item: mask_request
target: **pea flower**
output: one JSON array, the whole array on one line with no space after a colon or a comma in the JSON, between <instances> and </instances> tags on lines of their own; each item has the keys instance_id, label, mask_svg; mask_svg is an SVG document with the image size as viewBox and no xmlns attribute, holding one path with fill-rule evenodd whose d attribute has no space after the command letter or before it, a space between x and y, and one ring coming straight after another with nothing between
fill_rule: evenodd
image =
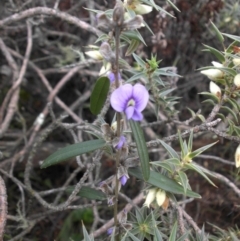
<instances>
[{"instance_id":1,"label":"pea flower","mask_svg":"<svg viewBox=\"0 0 240 241\"><path fill-rule=\"evenodd\" d=\"M130 84L126 84L118 88L112 93L110 101L112 108L118 112L125 112L127 119L132 119L135 121L139 121L143 119L143 116L141 112L143 111L147 104L149 98L149 94L147 90L144 86L140 84L136 84L133 86Z\"/></svg>"},{"instance_id":2,"label":"pea flower","mask_svg":"<svg viewBox=\"0 0 240 241\"><path fill-rule=\"evenodd\" d=\"M130 178L126 175L123 175L120 179L120 181L123 187L127 182L127 180Z\"/></svg>"},{"instance_id":3,"label":"pea flower","mask_svg":"<svg viewBox=\"0 0 240 241\"><path fill-rule=\"evenodd\" d=\"M200 71L201 73L205 75L211 80L216 80L223 77L224 73L224 72L218 69L206 69L208 70L204 70ZM225 67L222 64L215 61L212 61L213 66L218 68Z\"/></svg>"},{"instance_id":4,"label":"pea flower","mask_svg":"<svg viewBox=\"0 0 240 241\"><path fill-rule=\"evenodd\" d=\"M149 189L147 196L146 197L146 199L144 205L145 207L146 205L149 209L151 203L154 201L156 196L157 190L156 188L153 188Z\"/></svg>"},{"instance_id":5,"label":"pea flower","mask_svg":"<svg viewBox=\"0 0 240 241\"><path fill-rule=\"evenodd\" d=\"M111 83L112 83L116 80L115 75L113 72L109 72L108 75L107 75ZM118 75L118 80L121 80L121 76L119 72Z\"/></svg>"},{"instance_id":6,"label":"pea flower","mask_svg":"<svg viewBox=\"0 0 240 241\"><path fill-rule=\"evenodd\" d=\"M210 85L209 89L210 87L210 92L219 98L221 98L221 90L219 86L212 81L210 81Z\"/></svg>"}]
</instances>

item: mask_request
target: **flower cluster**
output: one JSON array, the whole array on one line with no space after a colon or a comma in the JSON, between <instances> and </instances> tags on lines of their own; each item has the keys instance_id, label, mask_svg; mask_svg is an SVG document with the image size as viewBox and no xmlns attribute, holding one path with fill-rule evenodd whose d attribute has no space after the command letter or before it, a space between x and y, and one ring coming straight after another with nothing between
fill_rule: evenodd
<instances>
[{"instance_id":1,"label":"flower cluster","mask_svg":"<svg viewBox=\"0 0 240 241\"><path fill-rule=\"evenodd\" d=\"M152 188L148 190L148 195L147 193L146 199L144 205L145 206L147 206L149 208L152 202L155 200L159 207L160 207L164 204L167 199L168 201L167 195L166 197L166 192L163 190L156 188Z\"/></svg>"}]
</instances>

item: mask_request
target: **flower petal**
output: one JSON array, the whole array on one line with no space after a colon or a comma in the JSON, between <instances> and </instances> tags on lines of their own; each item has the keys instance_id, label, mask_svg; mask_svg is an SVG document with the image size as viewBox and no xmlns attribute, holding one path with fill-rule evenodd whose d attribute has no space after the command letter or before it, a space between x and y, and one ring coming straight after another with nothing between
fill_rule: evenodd
<instances>
[{"instance_id":1,"label":"flower petal","mask_svg":"<svg viewBox=\"0 0 240 241\"><path fill-rule=\"evenodd\" d=\"M132 118L134 111L134 107L133 106L129 106L125 109L125 113L126 115L128 120Z\"/></svg>"},{"instance_id":2,"label":"flower petal","mask_svg":"<svg viewBox=\"0 0 240 241\"><path fill-rule=\"evenodd\" d=\"M143 118L143 116L141 112L140 112L135 109L133 115L132 114L132 119L135 121L141 121Z\"/></svg>"},{"instance_id":3,"label":"flower petal","mask_svg":"<svg viewBox=\"0 0 240 241\"><path fill-rule=\"evenodd\" d=\"M122 86L121 86L115 90L113 92L110 100L112 108L118 112L123 112L125 109L129 100L132 96L133 86L129 84L127 84Z\"/></svg>"},{"instance_id":4,"label":"flower petal","mask_svg":"<svg viewBox=\"0 0 240 241\"><path fill-rule=\"evenodd\" d=\"M121 149L125 143L126 142L126 138L124 136L120 136L119 142L118 143L116 147L116 149Z\"/></svg>"},{"instance_id":5,"label":"flower petal","mask_svg":"<svg viewBox=\"0 0 240 241\"><path fill-rule=\"evenodd\" d=\"M135 101L135 110L136 108L138 112L144 111L143 110L146 106L148 102L149 98L149 94L145 86L144 86L140 84L135 84L133 87L133 98Z\"/></svg>"},{"instance_id":6,"label":"flower petal","mask_svg":"<svg viewBox=\"0 0 240 241\"><path fill-rule=\"evenodd\" d=\"M125 175L123 175L120 179L120 181L123 187L125 185L128 179L129 178Z\"/></svg>"}]
</instances>

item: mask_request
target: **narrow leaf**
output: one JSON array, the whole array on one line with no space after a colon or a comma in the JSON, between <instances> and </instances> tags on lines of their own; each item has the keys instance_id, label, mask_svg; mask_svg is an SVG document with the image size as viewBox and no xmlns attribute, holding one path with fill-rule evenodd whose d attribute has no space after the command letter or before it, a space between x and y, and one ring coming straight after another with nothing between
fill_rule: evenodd
<instances>
[{"instance_id":1,"label":"narrow leaf","mask_svg":"<svg viewBox=\"0 0 240 241\"><path fill-rule=\"evenodd\" d=\"M94 189L90 187L83 186L80 190L78 194L78 196L79 196L92 200L98 200L103 201L101 200L106 200L106 196L102 191ZM74 189L74 187L71 187L71 186L67 188L67 192L72 192Z\"/></svg>"},{"instance_id":2,"label":"narrow leaf","mask_svg":"<svg viewBox=\"0 0 240 241\"><path fill-rule=\"evenodd\" d=\"M83 233L84 239L86 241L94 241L94 238L90 237L83 223L82 224Z\"/></svg>"},{"instance_id":3,"label":"narrow leaf","mask_svg":"<svg viewBox=\"0 0 240 241\"><path fill-rule=\"evenodd\" d=\"M172 179L160 173L154 171L150 171L150 176L147 182L148 183L154 186L164 190L171 193L176 194L180 194L184 195L184 191L183 186L182 186ZM143 180L143 177L140 169L138 168L129 168L128 170L129 174L136 177L141 180ZM188 189L186 193L186 196L196 198L200 198L202 197L198 194Z\"/></svg>"},{"instance_id":4,"label":"narrow leaf","mask_svg":"<svg viewBox=\"0 0 240 241\"><path fill-rule=\"evenodd\" d=\"M179 172L179 177L181 181L181 183L184 189L185 195L187 191L187 189L189 184L187 183L189 183L188 180L187 176L184 172L180 171Z\"/></svg>"},{"instance_id":5,"label":"narrow leaf","mask_svg":"<svg viewBox=\"0 0 240 241\"><path fill-rule=\"evenodd\" d=\"M91 112L95 115L99 114L102 108L103 107L107 97L110 85L110 81L107 77L103 76L98 79L95 85L90 98L90 108Z\"/></svg>"},{"instance_id":6,"label":"narrow leaf","mask_svg":"<svg viewBox=\"0 0 240 241\"><path fill-rule=\"evenodd\" d=\"M173 225L172 230L168 241L176 241L177 227L177 220L174 224L174 227Z\"/></svg>"},{"instance_id":7,"label":"narrow leaf","mask_svg":"<svg viewBox=\"0 0 240 241\"><path fill-rule=\"evenodd\" d=\"M180 158L176 151L170 146L166 143L163 141L159 139L158 141L159 141L168 152L172 158L180 159L178 158Z\"/></svg>"},{"instance_id":8,"label":"narrow leaf","mask_svg":"<svg viewBox=\"0 0 240 241\"><path fill-rule=\"evenodd\" d=\"M149 157L147 148L143 132L141 127L139 123L132 120L129 121L131 128L132 132L135 140L139 156L141 164L142 173L145 181L147 181L149 178L150 172Z\"/></svg>"},{"instance_id":9,"label":"narrow leaf","mask_svg":"<svg viewBox=\"0 0 240 241\"><path fill-rule=\"evenodd\" d=\"M99 149L104 147L106 143L103 139L98 139L96 140L92 140L84 142L73 144L61 149L57 151L51 155L46 159L44 161L41 166L41 168L45 168L55 164L57 164L73 157Z\"/></svg>"},{"instance_id":10,"label":"narrow leaf","mask_svg":"<svg viewBox=\"0 0 240 241\"><path fill-rule=\"evenodd\" d=\"M211 25L212 25L214 30L217 35L218 38L221 43L223 43L224 39L223 35L221 33L213 22L210 20Z\"/></svg>"},{"instance_id":11,"label":"narrow leaf","mask_svg":"<svg viewBox=\"0 0 240 241\"><path fill-rule=\"evenodd\" d=\"M128 56L132 54L138 47L140 43L140 41L133 39L132 38L131 43L128 48L125 54L125 56Z\"/></svg>"}]
</instances>

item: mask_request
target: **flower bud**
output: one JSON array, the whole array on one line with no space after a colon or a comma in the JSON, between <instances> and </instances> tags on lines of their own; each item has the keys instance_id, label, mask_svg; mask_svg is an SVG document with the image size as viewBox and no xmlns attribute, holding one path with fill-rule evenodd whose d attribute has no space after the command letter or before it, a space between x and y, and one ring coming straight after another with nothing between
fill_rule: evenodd
<instances>
[{"instance_id":1,"label":"flower bud","mask_svg":"<svg viewBox=\"0 0 240 241\"><path fill-rule=\"evenodd\" d=\"M215 61L213 61L211 62L213 66L217 67L221 67L219 68L224 67L223 64L220 63Z\"/></svg>"},{"instance_id":2,"label":"flower bud","mask_svg":"<svg viewBox=\"0 0 240 241\"><path fill-rule=\"evenodd\" d=\"M156 196L157 190L156 188L153 188L149 189L147 196L146 197L146 199L144 205L145 207L146 205L149 209L150 204L154 201Z\"/></svg>"},{"instance_id":3,"label":"flower bud","mask_svg":"<svg viewBox=\"0 0 240 241\"><path fill-rule=\"evenodd\" d=\"M97 60L102 60L103 58L103 57L99 51L97 50L91 50L93 51L88 51L84 53L89 56L91 58Z\"/></svg>"},{"instance_id":4,"label":"flower bud","mask_svg":"<svg viewBox=\"0 0 240 241\"><path fill-rule=\"evenodd\" d=\"M234 78L234 83L239 89L240 85L240 74L237 74Z\"/></svg>"},{"instance_id":5,"label":"flower bud","mask_svg":"<svg viewBox=\"0 0 240 241\"><path fill-rule=\"evenodd\" d=\"M108 62L107 64L102 66L99 72L99 76L108 76L109 73L111 69L111 64Z\"/></svg>"},{"instance_id":6,"label":"flower bud","mask_svg":"<svg viewBox=\"0 0 240 241\"><path fill-rule=\"evenodd\" d=\"M129 0L124 0L124 5L127 9L131 9L133 11L137 14L142 14L140 15L146 14L151 12L153 8L150 6L143 4L142 4L137 0L127 1Z\"/></svg>"},{"instance_id":7,"label":"flower bud","mask_svg":"<svg viewBox=\"0 0 240 241\"><path fill-rule=\"evenodd\" d=\"M124 19L124 9L123 4L121 0L116 0L116 4L113 10L113 20L116 24L117 25L120 27L123 25Z\"/></svg>"},{"instance_id":8,"label":"flower bud","mask_svg":"<svg viewBox=\"0 0 240 241\"><path fill-rule=\"evenodd\" d=\"M216 69L206 69L208 70L203 70L199 72L207 76L209 79L214 80L218 79L222 77L223 77L224 73L220 70Z\"/></svg>"},{"instance_id":9,"label":"flower bud","mask_svg":"<svg viewBox=\"0 0 240 241\"><path fill-rule=\"evenodd\" d=\"M110 43L104 42L103 42L100 47L99 51L102 56L106 61L111 63L112 62L114 61L115 57L115 56L109 44Z\"/></svg>"},{"instance_id":10,"label":"flower bud","mask_svg":"<svg viewBox=\"0 0 240 241\"><path fill-rule=\"evenodd\" d=\"M161 207L165 201L166 197L166 192L163 190L159 189L156 194L156 200L159 207Z\"/></svg>"},{"instance_id":11,"label":"flower bud","mask_svg":"<svg viewBox=\"0 0 240 241\"><path fill-rule=\"evenodd\" d=\"M240 166L240 145L239 145L236 150L235 155L235 162L236 168L239 168Z\"/></svg>"},{"instance_id":12,"label":"flower bud","mask_svg":"<svg viewBox=\"0 0 240 241\"><path fill-rule=\"evenodd\" d=\"M210 92L219 98L221 98L221 90L219 86L212 81L210 83Z\"/></svg>"},{"instance_id":13,"label":"flower bud","mask_svg":"<svg viewBox=\"0 0 240 241\"><path fill-rule=\"evenodd\" d=\"M240 58L235 58L232 60L234 65L237 66L239 66L240 64Z\"/></svg>"},{"instance_id":14,"label":"flower bud","mask_svg":"<svg viewBox=\"0 0 240 241\"><path fill-rule=\"evenodd\" d=\"M141 15L138 15L134 16L134 17L130 19L125 21L124 24L124 29L129 30L134 30L139 28L142 27L143 19Z\"/></svg>"},{"instance_id":15,"label":"flower bud","mask_svg":"<svg viewBox=\"0 0 240 241\"><path fill-rule=\"evenodd\" d=\"M96 17L97 23L97 28L105 32L109 32L111 31L113 27L113 22L104 14L106 13L99 13L99 15L98 13Z\"/></svg>"}]
</instances>

